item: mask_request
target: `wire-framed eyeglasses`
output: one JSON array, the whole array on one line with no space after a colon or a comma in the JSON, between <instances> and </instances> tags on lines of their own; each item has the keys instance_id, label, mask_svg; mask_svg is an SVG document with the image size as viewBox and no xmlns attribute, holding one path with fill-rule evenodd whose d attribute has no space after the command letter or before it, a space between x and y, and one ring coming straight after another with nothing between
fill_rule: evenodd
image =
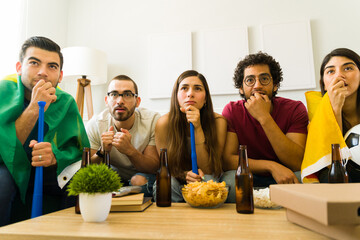
<instances>
[{"instance_id":1,"label":"wire-framed eyeglasses","mask_svg":"<svg viewBox=\"0 0 360 240\"><path fill-rule=\"evenodd\" d=\"M269 74L265 73L263 74L261 74L257 77L252 75L250 76L245 77L244 82L248 87L252 87L254 86L256 82L256 77L261 84L261 85L265 86L269 84L271 82L272 78Z\"/></svg>"},{"instance_id":2,"label":"wire-framed eyeglasses","mask_svg":"<svg viewBox=\"0 0 360 240\"><path fill-rule=\"evenodd\" d=\"M139 96L137 94L133 93L130 91L125 91L122 93L120 93L116 91L110 91L112 92L108 92L107 95L112 101L117 101L120 96L122 97L124 101L132 101L135 97Z\"/></svg>"}]
</instances>

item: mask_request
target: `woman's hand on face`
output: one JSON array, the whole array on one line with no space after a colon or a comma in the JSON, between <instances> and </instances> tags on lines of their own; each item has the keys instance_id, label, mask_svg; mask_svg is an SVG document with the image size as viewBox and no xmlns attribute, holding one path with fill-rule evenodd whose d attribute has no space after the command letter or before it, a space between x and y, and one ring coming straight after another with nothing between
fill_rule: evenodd
<instances>
[{"instance_id":1,"label":"woman's hand on face","mask_svg":"<svg viewBox=\"0 0 360 240\"><path fill-rule=\"evenodd\" d=\"M189 183L199 181L199 182L203 180L204 174L201 169L198 169L199 174L195 174L194 172L190 171L189 170L186 174L186 182Z\"/></svg>"},{"instance_id":2,"label":"woman's hand on face","mask_svg":"<svg viewBox=\"0 0 360 240\"><path fill-rule=\"evenodd\" d=\"M346 96L348 92L347 88L345 85L345 80L342 78L337 77L332 80L327 88L327 90L330 100L332 107L335 113L341 113L345 100Z\"/></svg>"},{"instance_id":3,"label":"woman's hand on face","mask_svg":"<svg viewBox=\"0 0 360 240\"><path fill-rule=\"evenodd\" d=\"M179 108L181 111L186 114L187 121L193 123L195 129L196 128L201 127L200 114L200 110L195 107L191 105L187 105L189 106Z\"/></svg>"}]
</instances>

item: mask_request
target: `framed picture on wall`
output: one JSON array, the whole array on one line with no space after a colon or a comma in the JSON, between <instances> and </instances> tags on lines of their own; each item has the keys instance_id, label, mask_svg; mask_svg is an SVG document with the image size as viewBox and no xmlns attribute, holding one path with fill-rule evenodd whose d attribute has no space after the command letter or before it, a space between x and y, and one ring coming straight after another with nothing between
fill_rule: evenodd
<instances>
[{"instance_id":1,"label":"framed picture on wall","mask_svg":"<svg viewBox=\"0 0 360 240\"><path fill-rule=\"evenodd\" d=\"M179 33L175 33L155 34L148 37L148 80L149 98L153 99L166 98L170 98L173 86L176 80L181 73L192 68L192 55L191 32L181 32Z\"/></svg>"},{"instance_id":2,"label":"framed picture on wall","mask_svg":"<svg viewBox=\"0 0 360 240\"><path fill-rule=\"evenodd\" d=\"M238 90L234 86L233 78L235 69L237 65L237 63L249 53L248 44L248 38L247 27L237 27L235 28L227 28L202 31L199 34L199 40L197 41L196 54L198 61L198 69L207 79L211 94L215 95L238 94Z\"/></svg>"},{"instance_id":3,"label":"framed picture on wall","mask_svg":"<svg viewBox=\"0 0 360 240\"><path fill-rule=\"evenodd\" d=\"M262 45L263 43L262 51L267 53L274 57L279 63L283 71L283 81L279 90L279 91L286 90L291 90L310 89L316 87L314 68L313 54L310 21L308 20L302 20L304 21L299 21L284 23L262 25Z\"/></svg>"}]
</instances>

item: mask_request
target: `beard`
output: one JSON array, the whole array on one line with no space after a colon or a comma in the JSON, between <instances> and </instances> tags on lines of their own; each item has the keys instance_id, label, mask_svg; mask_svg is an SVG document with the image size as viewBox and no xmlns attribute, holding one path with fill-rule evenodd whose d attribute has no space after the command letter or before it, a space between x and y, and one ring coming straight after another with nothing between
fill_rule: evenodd
<instances>
[{"instance_id":1,"label":"beard","mask_svg":"<svg viewBox=\"0 0 360 240\"><path fill-rule=\"evenodd\" d=\"M111 109L109 105L110 112L113 118L117 121L125 121L129 119L134 113L136 107L135 105L131 108L129 109L124 106L118 105ZM126 111L122 112L116 112L117 109L120 108L120 107Z\"/></svg>"},{"instance_id":2,"label":"beard","mask_svg":"<svg viewBox=\"0 0 360 240\"><path fill-rule=\"evenodd\" d=\"M21 75L21 81L24 87L25 94L25 98L29 101L31 101L31 97L34 86L35 87L39 80L43 79L46 82L50 82L55 89L55 91L57 87L59 82L59 77L56 82L49 81L47 78L40 77L34 78L29 78L28 74L25 73Z\"/></svg>"},{"instance_id":3,"label":"beard","mask_svg":"<svg viewBox=\"0 0 360 240\"><path fill-rule=\"evenodd\" d=\"M22 74L21 76L21 80L24 86L30 91L35 87L39 80L44 80L46 84L46 82L50 82L54 88L58 88L57 87L59 83L59 77L56 81L56 82L51 81L46 78L42 77L29 78L26 74Z\"/></svg>"}]
</instances>

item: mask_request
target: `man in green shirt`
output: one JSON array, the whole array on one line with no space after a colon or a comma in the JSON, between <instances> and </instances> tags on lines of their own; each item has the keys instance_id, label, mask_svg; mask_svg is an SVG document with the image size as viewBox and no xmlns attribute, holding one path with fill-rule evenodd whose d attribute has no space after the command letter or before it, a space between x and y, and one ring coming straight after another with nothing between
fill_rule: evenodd
<instances>
[{"instance_id":1,"label":"man in green shirt","mask_svg":"<svg viewBox=\"0 0 360 240\"><path fill-rule=\"evenodd\" d=\"M51 210L57 210L65 207L66 194L63 188L79 167L83 147L89 147L89 142L74 99L68 94L56 87L62 80L63 57L58 45L50 39L43 37L30 37L22 46L19 60L16 64L17 75L11 75L0 81L0 136L0 226L10 223L10 217L16 201L21 198L24 209L23 218L29 218L31 197L33 190L34 168L40 166L44 166L44 195L52 195L61 202ZM44 128L44 142L37 143L37 125L39 110L38 101L45 101ZM44 205L48 204L44 200Z\"/></svg>"}]
</instances>

